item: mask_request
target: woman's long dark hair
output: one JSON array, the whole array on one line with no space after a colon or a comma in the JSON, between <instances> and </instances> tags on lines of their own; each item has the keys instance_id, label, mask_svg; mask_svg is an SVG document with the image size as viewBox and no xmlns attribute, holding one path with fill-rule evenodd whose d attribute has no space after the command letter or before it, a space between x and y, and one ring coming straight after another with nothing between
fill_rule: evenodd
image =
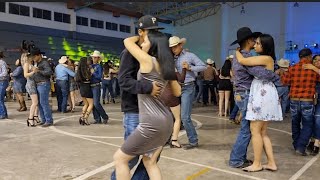
<instances>
[{"instance_id":1,"label":"woman's long dark hair","mask_svg":"<svg viewBox=\"0 0 320 180\"><path fill-rule=\"evenodd\" d=\"M275 51L275 49L274 40L272 36L268 34L262 34L259 36L262 48L262 52L258 54L262 55L266 55L270 56L275 60L276 60Z\"/></svg>"},{"instance_id":2,"label":"woman's long dark hair","mask_svg":"<svg viewBox=\"0 0 320 180\"><path fill-rule=\"evenodd\" d=\"M170 48L169 47L168 37L164 34L160 32L156 31L151 31L148 33L148 37L150 42L150 48L148 54L156 58L159 63L162 76L165 80L176 80L175 67L173 54Z\"/></svg>"},{"instance_id":3,"label":"woman's long dark hair","mask_svg":"<svg viewBox=\"0 0 320 180\"><path fill-rule=\"evenodd\" d=\"M231 68L232 64L231 66L231 61L230 60L226 60L224 64L221 69L221 75L225 77L231 76L230 73Z\"/></svg>"},{"instance_id":4,"label":"woman's long dark hair","mask_svg":"<svg viewBox=\"0 0 320 180\"><path fill-rule=\"evenodd\" d=\"M86 81L91 78L91 74L89 64L88 66L88 61L91 61L91 57L82 57L80 60L78 67L78 70L76 74L76 80L77 82L81 82Z\"/></svg>"},{"instance_id":5,"label":"woman's long dark hair","mask_svg":"<svg viewBox=\"0 0 320 180\"><path fill-rule=\"evenodd\" d=\"M109 62L107 62L103 64L103 75L108 75L111 67L109 66Z\"/></svg>"}]
</instances>

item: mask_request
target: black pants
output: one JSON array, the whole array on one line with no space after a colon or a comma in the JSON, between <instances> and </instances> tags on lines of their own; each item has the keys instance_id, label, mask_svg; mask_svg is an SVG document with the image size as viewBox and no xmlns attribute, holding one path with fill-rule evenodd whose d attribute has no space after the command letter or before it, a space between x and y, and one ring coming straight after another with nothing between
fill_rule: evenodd
<instances>
[{"instance_id":1,"label":"black pants","mask_svg":"<svg viewBox=\"0 0 320 180\"><path fill-rule=\"evenodd\" d=\"M215 90L217 86L216 83L216 81L212 80L211 81L205 80L203 82L203 103L206 104L208 103L208 91L209 93L208 89L210 89L211 95L211 100L209 101L213 101L214 104L217 104L216 95L216 90Z\"/></svg>"}]
</instances>

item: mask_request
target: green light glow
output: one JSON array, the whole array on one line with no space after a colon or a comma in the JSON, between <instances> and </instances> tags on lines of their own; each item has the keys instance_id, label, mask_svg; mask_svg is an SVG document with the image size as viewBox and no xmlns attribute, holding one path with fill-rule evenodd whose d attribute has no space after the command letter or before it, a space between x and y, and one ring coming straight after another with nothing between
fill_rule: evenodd
<instances>
[{"instance_id":1,"label":"green light glow","mask_svg":"<svg viewBox=\"0 0 320 180\"><path fill-rule=\"evenodd\" d=\"M63 38L61 44L61 46L57 46L57 42L56 44L54 44L53 39L53 37L48 37L48 43L50 46L51 54L56 54L56 53L60 54L64 54L68 56L72 59L78 61L79 61L81 57L84 57L92 53L96 49L94 45L86 44L82 44L78 42L74 43L69 43L66 38ZM104 52L100 51L102 55L103 58L102 61L103 62L111 61L116 64L119 64L119 60L118 55L110 53L111 52ZM61 50L63 51L65 52L61 52ZM57 53L56 51L57 49Z\"/></svg>"}]
</instances>

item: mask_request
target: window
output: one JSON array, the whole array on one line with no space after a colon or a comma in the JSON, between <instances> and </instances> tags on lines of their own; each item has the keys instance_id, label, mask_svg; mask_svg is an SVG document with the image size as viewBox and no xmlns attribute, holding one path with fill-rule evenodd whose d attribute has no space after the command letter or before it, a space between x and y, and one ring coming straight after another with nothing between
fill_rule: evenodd
<instances>
[{"instance_id":1,"label":"window","mask_svg":"<svg viewBox=\"0 0 320 180\"><path fill-rule=\"evenodd\" d=\"M138 28L135 27L135 34L138 35Z\"/></svg>"},{"instance_id":2,"label":"window","mask_svg":"<svg viewBox=\"0 0 320 180\"><path fill-rule=\"evenodd\" d=\"M38 18L49 20L51 20L51 11L41 9L35 8L33 8L33 17Z\"/></svg>"},{"instance_id":3,"label":"window","mask_svg":"<svg viewBox=\"0 0 320 180\"><path fill-rule=\"evenodd\" d=\"M103 29L103 21L92 19L91 20L90 25L92 26L90 27L101 28Z\"/></svg>"},{"instance_id":4,"label":"window","mask_svg":"<svg viewBox=\"0 0 320 180\"><path fill-rule=\"evenodd\" d=\"M131 27L126 25L120 25L120 31L122 32L131 33Z\"/></svg>"},{"instance_id":5,"label":"window","mask_svg":"<svg viewBox=\"0 0 320 180\"><path fill-rule=\"evenodd\" d=\"M0 12L5 12L5 2L0 2Z\"/></svg>"},{"instance_id":6,"label":"window","mask_svg":"<svg viewBox=\"0 0 320 180\"><path fill-rule=\"evenodd\" d=\"M10 14L14 14L24 16L30 16L30 8L27 6L20 5L11 3L9 3L9 12Z\"/></svg>"},{"instance_id":7,"label":"window","mask_svg":"<svg viewBox=\"0 0 320 180\"><path fill-rule=\"evenodd\" d=\"M116 31L118 31L118 24L109 22L106 22L106 29Z\"/></svg>"},{"instance_id":8,"label":"window","mask_svg":"<svg viewBox=\"0 0 320 180\"><path fill-rule=\"evenodd\" d=\"M62 13L54 12L54 21L56 21L66 23L70 23L70 16L71 15Z\"/></svg>"},{"instance_id":9,"label":"window","mask_svg":"<svg viewBox=\"0 0 320 180\"><path fill-rule=\"evenodd\" d=\"M76 21L77 25L88 26L88 18L77 16Z\"/></svg>"}]
</instances>

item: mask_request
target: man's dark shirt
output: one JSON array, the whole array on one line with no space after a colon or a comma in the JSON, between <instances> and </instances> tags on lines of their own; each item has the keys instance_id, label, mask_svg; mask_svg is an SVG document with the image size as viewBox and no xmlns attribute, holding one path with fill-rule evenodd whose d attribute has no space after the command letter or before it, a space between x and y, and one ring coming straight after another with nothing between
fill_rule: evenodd
<instances>
[{"instance_id":1,"label":"man's dark shirt","mask_svg":"<svg viewBox=\"0 0 320 180\"><path fill-rule=\"evenodd\" d=\"M121 108L122 112L133 112L137 113L139 112L138 103L138 99L137 94L150 94L152 90L153 87L152 82L145 80L137 80L137 74L139 70L140 66L138 61L129 53L127 49L124 49L120 55L120 66L118 74L118 80L120 88L121 94Z\"/></svg>"},{"instance_id":2,"label":"man's dark shirt","mask_svg":"<svg viewBox=\"0 0 320 180\"><path fill-rule=\"evenodd\" d=\"M31 77L36 83L43 82L47 82L45 81L49 82L50 80L50 78L53 73L53 72L49 63L45 60L41 60L37 65L37 66L39 70L39 71L31 76Z\"/></svg>"}]
</instances>

